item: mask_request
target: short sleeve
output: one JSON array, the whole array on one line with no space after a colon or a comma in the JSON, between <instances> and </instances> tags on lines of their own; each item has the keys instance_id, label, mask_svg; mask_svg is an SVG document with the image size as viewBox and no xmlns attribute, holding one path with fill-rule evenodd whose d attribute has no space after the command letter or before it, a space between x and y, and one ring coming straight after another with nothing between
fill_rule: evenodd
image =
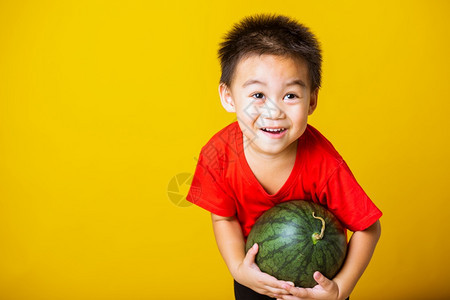
<instances>
[{"instance_id":1,"label":"short sleeve","mask_svg":"<svg viewBox=\"0 0 450 300\"><path fill-rule=\"evenodd\" d=\"M382 212L378 209L358 183L346 163L342 161L331 175L320 192L319 200L322 204L326 204L329 210L334 213L339 220L351 231L359 231L364 230L373 224L382 216Z\"/></svg>"},{"instance_id":2,"label":"short sleeve","mask_svg":"<svg viewBox=\"0 0 450 300\"><path fill-rule=\"evenodd\" d=\"M236 212L235 203L227 183L225 182L223 174L224 170L223 159L217 155L217 151L211 147L207 144L202 150L198 161L189 192L186 199L194 204L207 210L212 213L225 217L234 216Z\"/></svg>"}]
</instances>

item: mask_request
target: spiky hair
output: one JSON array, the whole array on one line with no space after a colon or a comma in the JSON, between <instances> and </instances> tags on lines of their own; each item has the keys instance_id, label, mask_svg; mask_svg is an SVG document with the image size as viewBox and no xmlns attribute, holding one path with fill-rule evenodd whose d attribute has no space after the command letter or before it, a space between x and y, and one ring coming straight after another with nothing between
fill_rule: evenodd
<instances>
[{"instance_id":1,"label":"spiky hair","mask_svg":"<svg viewBox=\"0 0 450 300\"><path fill-rule=\"evenodd\" d=\"M302 59L306 61L308 68L308 73L311 85L311 91L321 87L321 67L322 59L320 45L316 38L309 28L286 16L280 15L260 14L247 17L235 24L233 28L225 35L218 51L218 56L221 66L221 75L220 82L225 84L230 87L232 82L236 67L241 59L253 54L270 54Z\"/></svg>"}]
</instances>

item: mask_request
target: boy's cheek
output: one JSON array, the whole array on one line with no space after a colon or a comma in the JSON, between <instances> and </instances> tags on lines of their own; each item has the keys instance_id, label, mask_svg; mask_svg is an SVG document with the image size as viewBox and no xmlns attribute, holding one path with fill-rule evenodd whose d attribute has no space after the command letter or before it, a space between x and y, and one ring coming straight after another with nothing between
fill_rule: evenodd
<instances>
[{"instance_id":1,"label":"boy's cheek","mask_svg":"<svg viewBox=\"0 0 450 300\"><path fill-rule=\"evenodd\" d=\"M256 122L260 114L258 108L252 105L249 105L237 111L237 118L242 122L248 123L252 123Z\"/></svg>"}]
</instances>

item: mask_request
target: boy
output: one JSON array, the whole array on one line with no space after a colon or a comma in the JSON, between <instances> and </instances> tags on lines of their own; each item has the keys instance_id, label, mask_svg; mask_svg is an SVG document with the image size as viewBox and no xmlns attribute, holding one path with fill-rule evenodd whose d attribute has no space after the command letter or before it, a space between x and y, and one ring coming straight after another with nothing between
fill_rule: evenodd
<instances>
[{"instance_id":1,"label":"boy","mask_svg":"<svg viewBox=\"0 0 450 300\"><path fill-rule=\"evenodd\" d=\"M356 181L345 162L329 142L314 128L307 123L308 115L312 114L316 107L321 78L321 52L317 41L308 28L285 16L257 15L243 20L228 33L219 51L222 73L219 88L220 99L225 109L237 114L237 120L214 135L202 149L187 199L211 212L214 233L219 250L234 280L236 299L327 299L344 299L348 297L368 264L380 235L380 223L381 211L375 206ZM350 241L346 260L340 272L333 278L326 278L318 272L313 275L318 284L313 288L294 287L292 283L279 280L259 270L254 260L258 250L257 243L245 254L245 242L253 224L262 213L278 203L298 199L319 203L328 208L350 230L355 231Z\"/></svg>"}]
</instances>

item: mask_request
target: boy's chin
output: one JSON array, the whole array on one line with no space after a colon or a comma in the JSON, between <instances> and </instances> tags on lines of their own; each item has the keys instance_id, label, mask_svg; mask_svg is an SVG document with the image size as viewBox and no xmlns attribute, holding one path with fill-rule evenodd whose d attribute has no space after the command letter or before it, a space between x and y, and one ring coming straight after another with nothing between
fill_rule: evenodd
<instances>
[{"instance_id":1,"label":"boy's chin","mask_svg":"<svg viewBox=\"0 0 450 300\"><path fill-rule=\"evenodd\" d=\"M278 144L265 143L260 140L258 141L254 140L252 144L247 146L252 147L252 152L255 152L266 155L277 155L281 153L288 148L289 145L282 144L278 143Z\"/></svg>"}]
</instances>

